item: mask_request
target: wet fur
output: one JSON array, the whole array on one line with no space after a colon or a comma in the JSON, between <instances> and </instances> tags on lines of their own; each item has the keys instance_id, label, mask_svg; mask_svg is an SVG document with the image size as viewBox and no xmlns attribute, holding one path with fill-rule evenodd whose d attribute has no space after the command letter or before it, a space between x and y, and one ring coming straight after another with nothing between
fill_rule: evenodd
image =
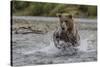
<instances>
[{"instance_id":1,"label":"wet fur","mask_svg":"<svg viewBox=\"0 0 100 67\"><path fill-rule=\"evenodd\" d=\"M59 49L63 49L63 50L67 48L65 47L69 47L73 46L74 47L79 46L80 36L79 36L77 28L76 29L75 24L71 15L69 15L65 16L67 15L64 16L60 15L58 16L60 20L60 25L58 29L54 32L53 37L54 45ZM62 30L63 27L62 24L63 23L67 24L66 25L65 29L66 28L68 29ZM63 43L60 43L61 42Z\"/></svg>"}]
</instances>

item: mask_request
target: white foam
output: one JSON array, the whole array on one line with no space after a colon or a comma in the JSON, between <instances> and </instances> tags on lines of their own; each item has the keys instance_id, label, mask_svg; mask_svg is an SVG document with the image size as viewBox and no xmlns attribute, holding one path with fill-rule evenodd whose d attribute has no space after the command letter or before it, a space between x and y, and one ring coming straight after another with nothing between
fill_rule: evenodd
<instances>
[{"instance_id":1,"label":"white foam","mask_svg":"<svg viewBox=\"0 0 100 67\"><path fill-rule=\"evenodd\" d=\"M53 55L58 54L62 51L60 49L56 48L52 40L50 41L50 45L41 49L30 51L26 53L23 54L29 54L33 53L34 54L36 52L42 52L48 55ZM78 51L85 52L90 52L95 50L88 50L88 44L89 46L88 41L88 39L81 39L80 42L80 46L76 47L78 50ZM66 53L69 53L74 51L69 50L71 51L66 51ZM41 43L41 45L42 45L42 44Z\"/></svg>"},{"instance_id":2,"label":"white foam","mask_svg":"<svg viewBox=\"0 0 100 67\"><path fill-rule=\"evenodd\" d=\"M88 50L88 44L87 39L82 39L84 40L80 40L80 46L78 47L79 51L82 51L87 52Z\"/></svg>"},{"instance_id":3,"label":"white foam","mask_svg":"<svg viewBox=\"0 0 100 67\"><path fill-rule=\"evenodd\" d=\"M50 42L50 45L41 49L33 50L31 51L23 52L23 54L33 54L37 52L46 53L44 54L51 55L56 54L60 52L60 51L62 51L55 47L55 46L53 42ZM41 45L42 45L42 44L41 43Z\"/></svg>"},{"instance_id":4,"label":"white foam","mask_svg":"<svg viewBox=\"0 0 100 67\"><path fill-rule=\"evenodd\" d=\"M60 52L61 51L57 48L55 46L53 42L52 43L51 41L49 46L44 48L41 50L39 51L45 52L47 54L55 54Z\"/></svg>"}]
</instances>

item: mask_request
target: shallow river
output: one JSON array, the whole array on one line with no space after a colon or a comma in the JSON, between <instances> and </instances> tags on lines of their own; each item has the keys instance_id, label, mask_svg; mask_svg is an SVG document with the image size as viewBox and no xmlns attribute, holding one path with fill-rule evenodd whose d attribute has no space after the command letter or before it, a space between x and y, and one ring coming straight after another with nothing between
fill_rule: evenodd
<instances>
[{"instance_id":1,"label":"shallow river","mask_svg":"<svg viewBox=\"0 0 100 67\"><path fill-rule=\"evenodd\" d=\"M52 40L52 36L53 32L49 32L45 34L35 34L31 33L25 34L13 34L12 37L13 35L12 41L12 45L13 49L12 47L13 54L12 52L13 58L12 56L13 60L13 62L12 60L14 66L32 65L45 64L51 64L66 63L81 62L96 61L97 61L97 31L95 30L80 30L82 31L78 31L80 32L81 42L79 47L77 47L78 49L77 54L73 55L61 55L62 52L55 47Z\"/></svg>"}]
</instances>

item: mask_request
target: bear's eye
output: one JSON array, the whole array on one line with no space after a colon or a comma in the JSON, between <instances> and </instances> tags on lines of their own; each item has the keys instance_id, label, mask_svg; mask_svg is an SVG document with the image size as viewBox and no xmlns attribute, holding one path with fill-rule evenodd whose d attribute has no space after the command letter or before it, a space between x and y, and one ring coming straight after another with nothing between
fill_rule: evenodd
<instances>
[{"instance_id":1,"label":"bear's eye","mask_svg":"<svg viewBox=\"0 0 100 67\"><path fill-rule=\"evenodd\" d=\"M64 22L69 22L67 20Z\"/></svg>"},{"instance_id":2,"label":"bear's eye","mask_svg":"<svg viewBox=\"0 0 100 67\"><path fill-rule=\"evenodd\" d=\"M59 36L56 36L56 38L59 38Z\"/></svg>"}]
</instances>

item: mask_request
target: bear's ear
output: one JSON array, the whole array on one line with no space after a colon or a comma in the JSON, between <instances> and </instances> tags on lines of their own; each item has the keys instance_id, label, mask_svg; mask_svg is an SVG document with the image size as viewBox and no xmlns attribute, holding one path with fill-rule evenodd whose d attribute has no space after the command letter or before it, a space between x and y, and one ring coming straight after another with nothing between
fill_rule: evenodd
<instances>
[{"instance_id":1,"label":"bear's ear","mask_svg":"<svg viewBox=\"0 0 100 67\"><path fill-rule=\"evenodd\" d=\"M61 13L57 13L56 15L57 17L61 17L63 15Z\"/></svg>"}]
</instances>

